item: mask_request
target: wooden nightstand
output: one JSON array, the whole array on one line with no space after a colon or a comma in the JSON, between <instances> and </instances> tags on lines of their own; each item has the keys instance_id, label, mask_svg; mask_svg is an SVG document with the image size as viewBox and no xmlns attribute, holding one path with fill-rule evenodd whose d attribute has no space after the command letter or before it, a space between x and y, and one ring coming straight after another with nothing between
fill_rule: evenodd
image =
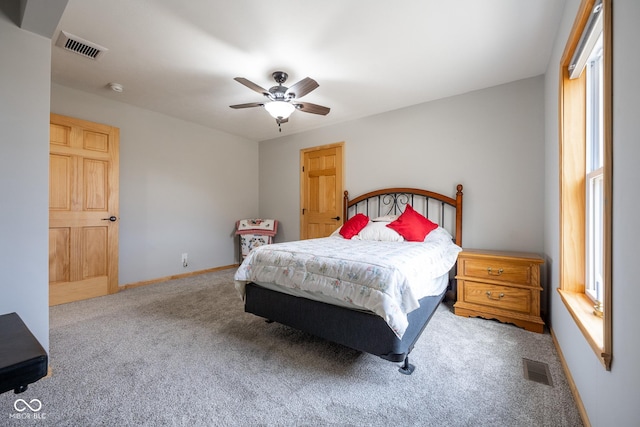
<instances>
[{"instance_id":1,"label":"wooden nightstand","mask_svg":"<svg viewBox=\"0 0 640 427\"><path fill-rule=\"evenodd\" d=\"M540 294L542 290L540 283L540 266L544 261L539 255L530 253L465 249L458 255L457 282L457 301L454 305L455 314L467 317L482 317L488 319L496 319L502 322L511 323L531 331L543 333L544 323L540 316Z\"/></svg>"}]
</instances>

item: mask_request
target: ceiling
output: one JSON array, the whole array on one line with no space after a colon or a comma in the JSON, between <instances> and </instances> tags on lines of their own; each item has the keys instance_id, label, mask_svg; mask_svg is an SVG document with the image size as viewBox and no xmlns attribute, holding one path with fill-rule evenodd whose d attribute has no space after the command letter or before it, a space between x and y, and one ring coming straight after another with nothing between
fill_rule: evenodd
<instances>
[{"instance_id":1,"label":"ceiling","mask_svg":"<svg viewBox=\"0 0 640 427\"><path fill-rule=\"evenodd\" d=\"M375 0L280 0L276 2L257 0L214 1L209 0L69 0L52 39L52 79L55 83L179 118L257 141L270 139L542 74L546 71L564 2L557 0L405 0L398 2ZM314 78L320 86L301 100L330 107L327 117L295 111L280 133L275 120L261 107L237 110L228 107L233 104L265 101L264 97L232 79L242 76L265 88L276 85L270 74L278 69L290 74L286 87L306 77ZM106 48L107 52L98 60L91 60L54 45L61 30ZM112 81L121 84L124 90L119 94L108 87Z\"/></svg>"}]
</instances>

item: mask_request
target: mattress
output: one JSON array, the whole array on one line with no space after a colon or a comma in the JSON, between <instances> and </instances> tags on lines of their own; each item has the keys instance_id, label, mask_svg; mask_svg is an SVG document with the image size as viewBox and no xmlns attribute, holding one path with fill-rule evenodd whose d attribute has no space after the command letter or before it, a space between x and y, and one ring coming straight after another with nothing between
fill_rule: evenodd
<instances>
[{"instance_id":1,"label":"mattress","mask_svg":"<svg viewBox=\"0 0 640 427\"><path fill-rule=\"evenodd\" d=\"M349 240L338 237L331 237L274 244L255 248L243 262L235 274L235 283L240 295L244 297L244 286L248 281L264 285L276 285L294 294L313 296L317 299L327 298L334 304L338 301L351 307L370 311L383 318L398 337L402 336L408 324L407 314L419 307L419 299L428 296L441 294L447 283L448 273L456 262L458 253L461 249L452 242L448 233L434 233L426 242L399 242L356 240Z\"/></svg>"},{"instance_id":2,"label":"mattress","mask_svg":"<svg viewBox=\"0 0 640 427\"><path fill-rule=\"evenodd\" d=\"M349 301L338 299L328 295L313 292L305 290L281 286L277 284L257 281L252 283L254 283L264 288L272 290L294 296L338 306L354 310L360 310L366 312L372 312ZM425 292L429 294L421 296L420 299L426 296L441 295L446 289L449 282L449 274L444 274L444 275L434 278L428 280L427 288L433 291Z\"/></svg>"}]
</instances>

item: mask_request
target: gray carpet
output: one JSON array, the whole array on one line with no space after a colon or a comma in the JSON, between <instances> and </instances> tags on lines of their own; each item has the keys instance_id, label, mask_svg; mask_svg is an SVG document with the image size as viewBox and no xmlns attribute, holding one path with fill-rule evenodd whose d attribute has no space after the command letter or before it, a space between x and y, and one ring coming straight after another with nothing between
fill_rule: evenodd
<instances>
[{"instance_id":1,"label":"gray carpet","mask_svg":"<svg viewBox=\"0 0 640 427\"><path fill-rule=\"evenodd\" d=\"M231 426L240 425L291 426L578 426L582 424L549 334L537 334L494 321L456 317L446 303L441 305L410 356L417 369L411 376L401 375L394 363L327 342L243 312L243 305L232 284L234 269L127 290L114 295L51 308L50 356L53 375L29 386L26 392L17 396L11 392L0 395L0 425L105 426ZM553 386L524 379L522 358L549 364ZM32 413L27 409L19 419L14 404L19 397L27 402L37 398L42 404L40 412Z\"/></svg>"}]
</instances>

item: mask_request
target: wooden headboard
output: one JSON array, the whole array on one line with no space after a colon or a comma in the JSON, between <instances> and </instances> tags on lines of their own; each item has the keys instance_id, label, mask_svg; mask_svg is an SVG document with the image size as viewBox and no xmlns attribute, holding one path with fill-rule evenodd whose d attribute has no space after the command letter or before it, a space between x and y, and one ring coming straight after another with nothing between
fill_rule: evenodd
<instances>
[{"instance_id":1,"label":"wooden headboard","mask_svg":"<svg viewBox=\"0 0 640 427\"><path fill-rule=\"evenodd\" d=\"M362 195L350 200L348 191L344 191L343 217L347 219L358 213L362 213L372 218L387 215L399 215L404 211L404 207L408 204L423 215L450 232L458 246L462 246L462 218L463 186L458 183L455 198L449 197L442 194L422 189L408 188L391 188L376 190Z\"/></svg>"}]
</instances>

